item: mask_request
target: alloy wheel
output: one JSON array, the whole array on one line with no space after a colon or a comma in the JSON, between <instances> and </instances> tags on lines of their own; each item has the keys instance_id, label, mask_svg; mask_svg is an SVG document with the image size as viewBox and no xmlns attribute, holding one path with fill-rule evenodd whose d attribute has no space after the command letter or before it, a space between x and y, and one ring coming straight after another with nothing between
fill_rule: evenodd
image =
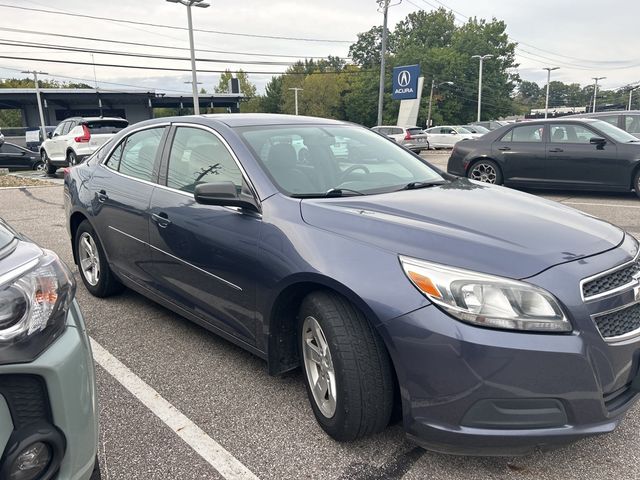
<instances>
[{"instance_id":1,"label":"alloy wheel","mask_svg":"<svg viewBox=\"0 0 640 480\"><path fill-rule=\"evenodd\" d=\"M471 171L470 176L471 179L479 181L486 183L495 184L497 180L497 173L493 166L489 164L485 163L479 163L475 165Z\"/></svg>"},{"instance_id":2,"label":"alloy wheel","mask_svg":"<svg viewBox=\"0 0 640 480\"><path fill-rule=\"evenodd\" d=\"M309 384L315 403L323 415L328 418L332 418L336 411L336 375L328 343L320 325L314 317L309 316L303 321L302 335L304 364Z\"/></svg>"},{"instance_id":3,"label":"alloy wheel","mask_svg":"<svg viewBox=\"0 0 640 480\"><path fill-rule=\"evenodd\" d=\"M97 247L95 241L89 233L83 232L80 238L79 244L78 246L80 262L80 267L83 276L88 283L93 286L97 285L100 279L100 260Z\"/></svg>"}]
</instances>

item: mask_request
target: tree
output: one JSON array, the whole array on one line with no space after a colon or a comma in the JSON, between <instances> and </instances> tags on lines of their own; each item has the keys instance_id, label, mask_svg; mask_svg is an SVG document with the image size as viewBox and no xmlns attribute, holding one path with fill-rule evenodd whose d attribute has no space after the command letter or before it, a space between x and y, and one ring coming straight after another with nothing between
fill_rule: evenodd
<instances>
[{"instance_id":1,"label":"tree","mask_svg":"<svg viewBox=\"0 0 640 480\"><path fill-rule=\"evenodd\" d=\"M374 26L369 31L358 34L358 40L349 47L349 56L352 60L354 64L367 68L380 64L380 56L383 26Z\"/></svg>"},{"instance_id":2,"label":"tree","mask_svg":"<svg viewBox=\"0 0 640 480\"><path fill-rule=\"evenodd\" d=\"M282 96L283 76L273 76L269 83L266 85L265 92L265 96L261 98L261 110L268 113L281 113L280 107L282 100Z\"/></svg>"},{"instance_id":3,"label":"tree","mask_svg":"<svg viewBox=\"0 0 640 480\"><path fill-rule=\"evenodd\" d=\"M247 98L251 98L256 96L256 88L254 84L250 82L247 73L240 69L235 74L235 76L239 81L240 93ZM214 89L214 93L228 93L229 89L228 85L230 80L235 77L233 72L227 68L221 75L218 85Z\"/></svg>"}]
</instances>

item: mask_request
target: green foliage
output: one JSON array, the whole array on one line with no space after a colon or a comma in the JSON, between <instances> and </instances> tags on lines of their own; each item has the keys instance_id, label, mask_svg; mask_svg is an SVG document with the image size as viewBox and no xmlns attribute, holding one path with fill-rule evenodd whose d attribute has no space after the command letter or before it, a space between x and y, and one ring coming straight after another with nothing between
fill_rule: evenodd
<instances>
[{"instance_id":1,"label":"green foliage","mask_svg":"<svg viewBox=\"0 0 640 480\"><path fill-rule=\"evenodd\" d=\"M247 73L240 69L235 73L235 77L239 79L240 93L246 97L251 98L256 96L256 88L254 84L250 82ZM229 89L228 86L229 80L234 77L234 73L227 68L224 73L222 73L218 84L214 89L214 93L228 93Z\"/></svg>"}]
</instances>

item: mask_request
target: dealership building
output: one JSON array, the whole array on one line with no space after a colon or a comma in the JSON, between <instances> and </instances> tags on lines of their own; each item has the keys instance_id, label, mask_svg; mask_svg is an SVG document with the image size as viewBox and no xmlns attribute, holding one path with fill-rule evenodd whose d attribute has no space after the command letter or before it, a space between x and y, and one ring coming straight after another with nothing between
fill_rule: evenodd
<instances>
[{"instance_id":1,"label":"dealership building","mask_svg":"<svg viewBox=\"0 0 640 480\"><path fill-rule=\"evenodd\" d=\"M133 123L154 118L154 108L173 108L182 109L193 108L193 98L188 95L173 95L152 91L87 89L42 88L40 92L43 108L45 124L54 126L66 118L77 116L97 116L122 117ZM0 109L10 109L22 111L23 128L38 128L40 124L36 92L34 88L0 89ZM218 93L214 94L203 94L198 98L201 110L208 108L223 108L230 112L238 112L240 103L243 97L240 93Z\"/></svg>"}]
</instances>

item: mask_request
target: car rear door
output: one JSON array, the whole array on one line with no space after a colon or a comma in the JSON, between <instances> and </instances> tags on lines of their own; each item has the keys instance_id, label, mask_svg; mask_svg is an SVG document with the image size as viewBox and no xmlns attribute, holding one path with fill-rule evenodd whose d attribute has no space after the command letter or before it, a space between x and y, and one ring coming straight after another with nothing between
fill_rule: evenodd
<instances>
[{"instance_id":1,"label":"car rear door","mask_svg":"<svg viewBox=\"0 0 640 480\"><path fill-rule=\"evenodd\" d=\"M236 208L196 204L193 194L196 185L202 183L228 181L233 182L238 191L243 190L251 194L251 190L235 156L220 135L207 127L190 124L178 124L172 128L170 151L164 157L162 172L164 185L154 189L150 207L150 242L153 252L153 271L156 282L154 288L163 296L205 322L251 345L256 343L255 299L256 273L259 267L257 259L257 244L262 224L261 215Z\"/></svg>"},{"instance_id":2,"label":"car rear door","mask_svg":"<svg viewBox=\"0 0 640 480\"><path fill-rule=\"evenodd\" d=\"M149 273L151 255L149 245L149 206L158 176L159 160L166 137L169 125L154 125L133 132L122 140L118 144L109 154L105 162L97 167L91 179L91 189L94 194L92 223L103 243L108 261L117 273L138 284L148 287L153 283Z\"/></svg>"},{"instance_id":3,"label":"car rear door","mask_svg":"<svg viewBox=\"0 0 640 480\"><path fill-rule=\"evenodd\" d=\"M544 124L534 124L517 126L509 130L492 145L492 156L500 165L503 175L503 180L509 183L534 185L546 183L546 155L545 128Z\"/></svg>"},{"instance_id":4,"label":"car rear door","mask_svg":"<svg viewBox=\"0 0 640 480\"><path fill-rule=\"evenodd\" d=\"M550 135L547 152L548 176L555 183L576 187L605 186L621 187L629 185L628 164L625 160L619 160L616 144L610 140L601 145L590 143L591 138L597 137L604 138L602 133L586 125L568 122L550 124Z\"/></svg>"}]
</instances>

